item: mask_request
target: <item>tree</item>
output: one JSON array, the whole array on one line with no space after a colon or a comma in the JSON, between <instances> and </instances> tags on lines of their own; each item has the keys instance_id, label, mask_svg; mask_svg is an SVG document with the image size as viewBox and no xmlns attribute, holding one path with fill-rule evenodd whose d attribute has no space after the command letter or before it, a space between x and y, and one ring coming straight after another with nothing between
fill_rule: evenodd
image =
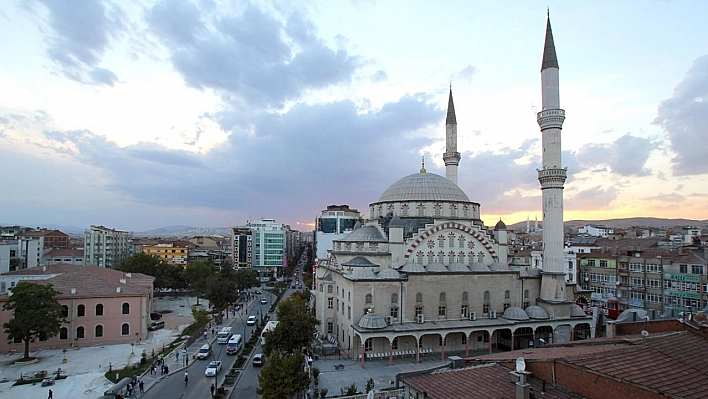
<instances>
[{"instance_id":1,"label":"tree","mask_svg":"<svg viewBox=\"0 0 708 399\"><path fill-rule=\"evenodd\" d=\"M258 376L260 387L255 391L265 399L280 399L291 397L296 394L305 390L310 385L310 378L303 365L304 358L300 350L290 354L286 354L282 355L278 352L274 352Z\"/></svg>"},{"instance_id":2,"label":"tree","mask_svg":"<svg viewBox=\"0 0 708 399\"><path fill-rule=\"evenodd\" d=\"M209 277L206 283L206 290L205 297L211 302L213 307L220 311L227 307L229 304L234 303L238 300L238 294L236 288L236 282L234 269L229 268L222 268L220 272L217 275Z\"/></svg>"},{"instance_id":3,"label":"tree","mask_svg":"<svg viewBox=\"0 0 708 399\"><path fill-rule=\"evenodd\" d=\"M29 353L30 343L36 339L44 340L54 336L59 333L61 323L65 322L63 315L62 307L55 298L60 292L54 290L52 284L38 284L25 281L20 281L12 290L8 300L3 306L3 310L13 312L13 318L3 324L9 342L21 339L24 343L24 359L30 359Z\"/></svg>"},{"instance_id":4,"label":"tree","mask_svg":"<svg viewBox=\"0 0 708 399\"><path fill-rule=\"evenodd\" d=\"M299 351L303 348L309 348L319 322L307 309L304 301L300 298L296 296L291 296L286 299L281 301L280 300L276 313L279 323L274 329L266 333L266 342L263 347L264 353L271 356L274 352L289 353L293 353Z\"/></svg>"},{"instance_id":5,"label":"tree","mask_svg":"<svg viewBox=\"0 0 708 399\"><path fill-rule=\"evenodd\" d=\"M257 274L253 269L247 268L241 268L234 271L233 276L235 280L236 286L239 291L244 291L254 287L260 286L260 282L258 279Z\"/></svg>"},{"instance_id":6,"label":"tree","mask_svg":"<svg viewBox=\"0 0 708 399\"><path fill-rule=\"evenodd\" d=\"M202 261L199 261L190 263L184 271L184 276L189 285L189 287L197 298L197 305L199 302L199 297L205 297L208 290L208 283L209 279L213 274L213 268L209 263Z\"/></svg>"},{"instance_id":7,"label":"tree","mask_svg":"<svg viewBox=\"0 0 708 399\"><path fill-rule=\"evenodd\" d=\"M182 267L171 265L164 262L157 257L140 252L123 259L119 264L117 269L124 272L136 273L140 273L151 276L156 278L153 284L155 289L171 288L175 289L184 288L185 284L182 274Z\"/></svg>"}]
</instances>

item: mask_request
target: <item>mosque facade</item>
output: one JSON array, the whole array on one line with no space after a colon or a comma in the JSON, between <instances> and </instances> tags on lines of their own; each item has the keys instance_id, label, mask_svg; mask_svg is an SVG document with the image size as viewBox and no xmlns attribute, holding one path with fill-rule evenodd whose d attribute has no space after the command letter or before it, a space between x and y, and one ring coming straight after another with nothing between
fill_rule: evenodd
<instances>
[{"instance_id":1,"label":"mosque facade","mask_svg":"<svg viewBox=\"0 0 708 399\"><path fill-rule=\"evenodd\" d=\"M565 294L573 287L565 283L562 254L563 188L566 170L560 166L560 135L564 114L558 99L558 67L550 24L548 19L542 67L543 109L538 115L544 145L543 168L539 170L539 180L543 192L544 232L544 270L509 265L506 225L500 220L492 229L481 221L480 204L471 200L457 184L458 168L461 157L457 149L457 125L452 89L449 94L446 125L445 177L426 171L424 165L419 172L402 178L389 187L378 200L370 204L368 221L357 224L352 232L334 241L327 257L318 259L315 282L316 316L320 320L319 335L340 351L360 360L363 368L367 360L411 356L418 362L421 356L444 356L452 352L466 356L476 353L518 349L592 337L591 318ZM560 253L560 262L554 262Z\"/></svg>"}]
</instances>

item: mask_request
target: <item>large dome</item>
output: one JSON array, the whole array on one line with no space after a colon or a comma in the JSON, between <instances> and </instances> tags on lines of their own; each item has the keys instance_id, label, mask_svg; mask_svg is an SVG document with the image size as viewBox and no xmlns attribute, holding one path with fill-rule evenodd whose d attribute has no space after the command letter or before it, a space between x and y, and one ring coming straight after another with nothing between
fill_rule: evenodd
<instances>
[{"instance_id":1,"label":"large dome","mask_svg":"<svg viewBox=\"0 0 708 399\"><path fill-rule=\"evenodd\" d=\"M416 173L405 177L399 180L389 187L379 198L378 202L427 201L471 202L466 194L455 184L446 178L442 176L432 173Z\"/></svg>"}]
</instances>

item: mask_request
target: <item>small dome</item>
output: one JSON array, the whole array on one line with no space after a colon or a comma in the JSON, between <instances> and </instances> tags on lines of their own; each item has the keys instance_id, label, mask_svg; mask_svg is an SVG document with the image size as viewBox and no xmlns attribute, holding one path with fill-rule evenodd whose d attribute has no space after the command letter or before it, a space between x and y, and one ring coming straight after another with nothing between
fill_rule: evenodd
<instances>
[{"instance_id":1,"label":"small dome","mask_svg":"<svg viewBox=\"0 0 708 399\"><path fill-rule=\"evenodd\" d=\"M402 178L389 187L381 196L377 202L427 201L471 202L462 189L447 178L433 173L416 173Z\"/></svg>"},{"instance_id":2,"label":"small dome","mask_svg":"<svg viewBox=\"0 0 708 399\"><path fill-rule=\"evenodd\" d=\"M368 313L363 316L360 320L358 324L359 327L369 329L381 329L387 327L387 323L383 316L376 313Z\"/></svg>"},{"instance_id":3,"label":"small dome","mask_svg":"<svg viewBox=\"0 0 708 399\"><path fill-rule=\"evenodd\" d=\"M391 219L389 223L389 227L405 227L404 223L398 215L394 215L392 219Z\"/></svg>"},{"instance_id":4,"label":"small dome","mask_svg":"<svg viewBox=\"0 0 708 399\"><path fill-rule=\"evenodd\" d=\"M515 320L520 321L529 320L529 317L524 310L518 307L509 307L503 312L502 318L509 320Z\"/></svg>"},{"instance_id":5,"label":"small dome","mask_svg":"<svg viewBox=\"0 0 708 399\"><path fill-rule=\"evenodd\" d=\"M490 270L490 268L486 265L482 263L478 262L476 262L471 265L469 269L474 272L489 272Z\"/></svg>"},{"instance_id":6,"label":"small dome","mask_svg":"<svg viewBox=\"0 0 708 399\"><path fill-rule=\"evenodd\" d=\"M377 278L380 279L400 279L401 277L400 273L399 272L395 270L390 268L387 268L382 270L377 273Z\"/></svg>"},{"instance_id":7,"label":"small dome","mask_svg":"<svg viewBox=\"0 0 708 399\"><path fill-rule=\"evenodd\" d=\"M510 271L510 269L508 265L503 263L497 262L490 265L489 264L489 269L492 271Z\"/></svg>"},{"instance_id":8,"label":"small dome","mask_svg":"<svg viewBox=\"0 0 708 399\"><path fill-rule=\"evenodd\" d=\"M447 272L448 270L444 265L440 263L435 262L428 264L425 268L425 270L429 272Z\"/></svg>"},{"instance_id":9,"label":"small dome","mask_svg":"<svg viewBox=\"0 0 708 399\"><path fill-rule=\"evenodd\" d=\"M544 309L538 306L532 305L528 306L525 310L526 313L530 319L537 319L542 320L549 319L549 316L545 309Z\"/></svg>"},{"instance_id":10,"label":"small dome","mask_svg":"<svg viewBox=\"0 0 708 399\"><path fill-rule=\"evenodd\" d=\"M351 274L350 274L353 278L358 279L375 279L376 277L375 273L370 269L369 268L365 268L359 267L361 268L354 268Z\"/></svg>"},{"instance_id":11,"label":"small dome","mask_svg":"<svg viewBox=\"0 0 708 399\"><path fill-rule=\"evenodd\" d=\"M357 221L353 227L352 230L356 230L362 227L362 225L360 221Z\"/></svg>"},{"instance_id":12,"label":"small dome","mask_svg":"<svg viewBox=\"0 0 708 399\"><path fill-rule=\"evenodd\" d=\"M371 262L367 259L363 257L356 257L346 262L342 263L342 266L351 267L377 267L379 266Z\"/></svg>"},{"instance_id":13,"label":"small dome","mask_svg":"<svg viewBox=\"0 0 708 399\"><path fill-rule=\"evenodd\" d=\"M341 239L340 241L349 242L387 242L386 238L383 235L379 229L375 226L371 225L367 225L360 228L356 229Z\"/></svg>"},{"instance_id":14,"label":"small dome","mask_svg":"<svg viewBox=\"0 0 708 399\"><path fill-rule=\"evenodd\" d=\"M454 263L448 266L449 271L454 272L469 272L470 270L467 265L460 263Z\"/></svg>"},{"instance_id":15,"label":"small dome","mask_svg":"<svg viewBox=\"0 0 708 399\"><path fill-rule=\"evenodd\" d=\"M507 227L504 222L500 219L499 222L495 225L494 230L507 230Z\"/></svg>"},{"instance_id":16,"label":"small dome","mask_svg":"<svg viewBox=\"0 0 708 399\"><path fill-rule=\"evenodd\" d=\"M408 272L414 272L412 273L420 272L424 272L426 271L424 267L418 264L414 263L410 263L405 265L401 269L401 271Z\"/></svg>"},{"instance_id":17,"label":"small dome","mask_svg":"<svg viewBox=\"0 0 708 399\"><path fill-rule=\"evenodd\" d=\"M583 317L587 316L586 314L580 306L576 304L571 304L570 307L570 316L573 317Z\"/></svg>"}]
</instances>

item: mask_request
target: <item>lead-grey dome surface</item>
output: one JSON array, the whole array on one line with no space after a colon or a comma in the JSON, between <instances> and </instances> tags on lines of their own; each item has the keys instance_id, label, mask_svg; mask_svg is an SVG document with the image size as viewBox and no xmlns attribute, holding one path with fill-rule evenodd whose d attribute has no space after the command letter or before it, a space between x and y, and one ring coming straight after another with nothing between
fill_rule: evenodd
<instances>
[{"instance_id":1,"label":"lead-grey dome surface","mask_svg":"<svg viewBox=\"0 0 708 399\"><path fill-rule=\"evenodd\" d=\"M518 321L529 320L529 317L524 310L518 307L509 307L503 313L502 317L508 320L516 320Z\"/></svg>"},{"instance_id":2,"label":"lead-grey dome surface","mask_svg":"<svg viewBox=\"0 0 708 399\"><path fill-rule=\"evenodd\" d=\"M353 267L378 267L378 266L367 259L363 257L356 257L346 262L342 262L342 266Z\"/></svg>"},{"instance_id":3,"label":"lead-grey dome surface","mask_svg":"<svg viewBox=\"0 0 708 399\"><path fill-rule=\"evenodd\" d=\"M387 242L387 240L380 231L379 229L372 225L367 225L355 230L341 239L341 241L356 242Z\"/></svg>"},{"instance_id":4,"label":"lead-grey dome surface","mask_svg":"<svg viewBox=\"0 0 708 399\"><path fill-rule=\"evenodd\" d=\"M405 177L399 180L389 187L379 198L378 202L420 201L428 200L435 201L470 202L468 196L456 184L444 177L433 173L416 173Z\"/></svg>"},{"instance_id":5,"label":"lead-grey dome surface","mask_svg":"<svg viewBox=\"0 0 708 399\"><path fill-rule=\"evenodd\" d=\"M549 315L548 314L544 309L539 306L533 305L529 306L525 309L526 314L532 319L540 319L542 320L549 319Z\"/></svg>"},{"instance_id":6,"label":"lead-grey dome surface","mask_svg":"<svg viewBox=\"0 0 708 399\"><path fill-rule=\"evenodd\" d=\"M570 316L573 317L583 317L587 316L586 314L580 306L576 304L571 304L570 307Z\"/></svg>"},{"instance_id":7,"label":"lead-grey dome surface","mask_svg":"<svg viewBox=\"0 0 708 399\"><path fill-rule=\"evenodd\" d=\"M400 279L401 277L400 273L393 269L387 268L382 270L377 273L377 277L380 279Z\"/></svg>"},{"instance_id":8,"label":"lead-grey dome surface","mask_svg":"<svg viewBox=\"0 0 708 399\"><path fill-rule=\"evenodd\" d=\"M387 323L383 316L376 313L368 313L363 316L360 320L358 324L359 327L369 329L379 329L387 327Z\"/></svg>"}]
</instances>

